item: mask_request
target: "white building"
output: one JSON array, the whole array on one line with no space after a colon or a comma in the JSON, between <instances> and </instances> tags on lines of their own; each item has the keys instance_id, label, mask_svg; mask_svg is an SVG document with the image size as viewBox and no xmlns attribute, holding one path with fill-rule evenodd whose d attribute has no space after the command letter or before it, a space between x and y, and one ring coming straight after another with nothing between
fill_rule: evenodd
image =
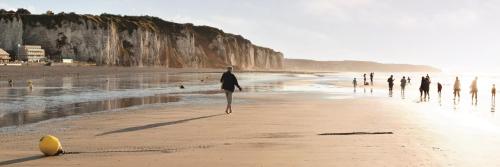
<instances>
[{"instance_id":1,"label":"white building","mask_svg":"<svg viewBox=\"0 0 500 167\"><path fill-rule=\"evenodd\" d=\"M68 64L69 64L73 63L73 59L62 59L62 62Z\"/></svg>"},{"instance_id":2,"label":"white building","mask_svg":"<svg viewBox=\"0 0 500 167\"><path fill-rule=\"evenodd\" d=\"M8 53L2 49L0 49L0 62L9 62L11 58L10 57L9 53Z\"/></svg>"},{"instance_id":3,"label":"white building","mask_svg":"<svg viewBox=\"0 0 500 167\"><path fill-rule=\"evenodd\" d=\"M18 56L21 60L31 62L40 62L44 60L45 60L45 50L40 47L42 46L36 45L23 45L19 47L19 52Z\"/></svg>"}]
</instances>

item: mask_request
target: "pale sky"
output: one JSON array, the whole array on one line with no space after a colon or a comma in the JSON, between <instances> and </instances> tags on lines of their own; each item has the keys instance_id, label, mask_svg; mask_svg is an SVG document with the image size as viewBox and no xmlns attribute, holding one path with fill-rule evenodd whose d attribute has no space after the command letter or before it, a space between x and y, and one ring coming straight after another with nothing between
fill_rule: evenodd
<instances>
[{"instance_id":1,"label":"pale sky","mask_svg":"<svg viewBox=\"0 0 500 167\"><path fill-rule=\"evenodd\" d=\"M402 63L431 65L447 71L491 71L500 72L500 0L245 0L87 0L83 1L55 0L0 0L0 8L13 9L21 7L29 9L33 13L43 13L47 10L58 12L75 12L81 14L94 14L107 13L127 15L146 15L157 16L166 20L182 23L190 22L196 25L207 25L219 28L229 33L240 34L255 44L275 49L284 53L286 58L303 58L321 60L367 60L388 63Z\"/></svg>"}]
</instances>

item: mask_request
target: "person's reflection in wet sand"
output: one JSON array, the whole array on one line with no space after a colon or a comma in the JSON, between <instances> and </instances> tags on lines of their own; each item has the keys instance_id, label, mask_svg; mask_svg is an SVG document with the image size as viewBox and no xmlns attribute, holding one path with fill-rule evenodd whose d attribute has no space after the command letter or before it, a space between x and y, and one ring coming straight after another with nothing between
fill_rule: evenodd
<instances>
[{"instance_id":1,"label":"person's reflection in wet sand","mask_svg":"<svg viewBox=\"0 0 500 167\"><path fill-rule=\"evenodd\" d=\"M495 112L496 101L494 97L492 100L491 108L491 112ZM495 90L495 95L496 93L496 88Z\"/></svg>"},{"instance_id":2,"label":"person's reflection in wet sand","mask_svg":"<svg viewBox=\"0 0 500 167\"><path fill-rule=\"evenodd\" d=\"M439 106L442 106L442 99L440 94L439 97L439 101L438 99Z\"/></svg>"},{"instance_id":3,"label":"person's reflection in wet sand","mask_svg":"<svg viewBox=\"0 0 500 167\"><path fill-rule=\"evenodd\" d=\"M457 111L459 103L460 103L460 100L455 100L454 98L453 103L453 107L454 111Z\"/></svg>"},{"instance_id":4,"label":"person's reflection in wet sand","mask_svg":"<svg viewBox=\"0 0 500 167\"><path fill-rule=\"evenodd\" d=\"M364 94L366 94L366 89L367 88L363 87L364 91Z\"/></svg>"},{"instance_id":5,"label":"person's reflection in wet sand","mask_svg":"<svg viewBox=\"0 0 500 167\"><path fill-rule=\"evenodd\" d=\"M370 88L370 92L372 96L373 94L373 88Z\"/></svg>"}]
</instances>

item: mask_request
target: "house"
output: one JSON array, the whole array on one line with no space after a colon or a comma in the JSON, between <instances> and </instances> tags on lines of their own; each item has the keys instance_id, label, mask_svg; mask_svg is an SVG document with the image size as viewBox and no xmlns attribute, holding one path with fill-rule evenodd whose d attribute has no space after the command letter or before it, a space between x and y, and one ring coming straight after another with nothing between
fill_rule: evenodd
<instances>
[{"instance_id":1,"label":"house","mask_svg":"<svg viewBox=\"0 0 500 167\"><path fill-rule=\"evenodd\" d=\"M9 53L8 53L4 50L0 48L0 62L9 62L11 58L10 57Z\"/></svg>"},{"instance_id":2,"label":"house","mask_svg":"<svg viewBox=\"0 0 500 167\"><path fill-rule=\"evenodd\" d=\"M21 60L31 62L40 62L45 60L45 50L40 47L42 46L38 45L21 45L19 49L19 56L18 56Z\"/></svg>"}]
</instances>

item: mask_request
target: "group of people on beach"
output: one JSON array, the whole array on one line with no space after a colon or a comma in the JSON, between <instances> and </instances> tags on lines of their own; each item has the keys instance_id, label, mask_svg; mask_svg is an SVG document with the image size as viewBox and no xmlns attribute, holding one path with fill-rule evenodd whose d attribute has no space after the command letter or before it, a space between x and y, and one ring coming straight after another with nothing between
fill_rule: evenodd
<instances>
[{"instance_id":1,"label":"group of people on beach","mask_svg":"<svg viewBox=\"0 0 500 167\"><path fill-rule=\"evenodd\" d=\"M470 86L470 91L472 98L472 102L476 104L477 104L478 98L478 87L477 80L478 82L478 77L475 77ZM461 84L459 78L460 77L456 77L454 84L454 100L458 97L459 100L460 98ZM496 99L496 86L494 83L492 86L491 92L491 96L493 103Z\"/></svg>"},{"instance_id":2,"label":"group of people on beach","mask_svg":"<svg viewBox=\"0 0 500 167\"><path fill-rule=\"evenodd\" d=\"M426 76L422 76L419 88L420 96L421 101L426 101L430 100L430 90L432 81L428 73ZM473 103L477 104L478 98L478 86L477 82L479 77L475 77L470 86L470 91ZM460 77L456 77L453 87L454 100L460 98L461 84L459 78ZM400 81L401 93L404 97L406 86L411 83L411 78L408 76L403 76ZM390 95L392 95L396 79L391 75L387 80L389 92ZM443 84L437 81L437 92L440 98L441 97L443 88ZM492 85L491 93L492 101L495 101L496 95L496 89L495 84ZM353 84L355 91L357 86L356 78L353 78ZM374 73L370 73L370 80L372 86L373 84L373 79ZM364 80L364 85L368 85L366 81L366 74L363 74Z\"/></svg>"},{"instance_id":3,"label":"group of people on beach","mask_svg":"<svg viewBox=\"0 0 500 167\"><path fill-rule=\"evenodd\" d=\"M411 84L411 78L408 76L409 77L403 76L401 80L400 79L401 94L404 95L405 93L405 89L407 84ZM395 80L393 75L391 75L387 80L389 88L389 93L392 95L394 87L394 84Z\"/></svg>"},{"instance_id":4,"label":"group of people on beach","mask_svg":"<svg viewBox=\"0 0 500 167\"><path fill-rule=\"evenodd\" d=\"M431 80L428 74L426 77L422 76L421 84L419 90L420 88L420 97L422 100L422 96L424 101L430 99L429 92L431 81ZM473 103L477 104L478 98L478 86L477 82L479 77L475 77L470 86L470 92L472 100ZM461 83L458 76L457 76L454 83L453 88L454 100L458 99L459 101L460 97L461 87ZM494 103L496 96L496 88L494 83L492 86L491 93L492 100ZM437 84L437 91L440 97L441 97L443 86L439 81Z\"/></svg>"},{"instance_id":5,"label":"group of people on beach","mask_svg":"<svg viewBox=\"0 0 500 167\"><path fill-rule=\"evenodd\" d=\"M371 72L369 75L370 82L367 82L367 76L366 72L364 75L363 73L363 84L364 86L371 85L373 86L374 76L375 75L374 72ZM358 88L358 83L356 78L354 78L352 82L354 87L354 91L356 91L357 86Z\"/></svg>"}]
</instances>

